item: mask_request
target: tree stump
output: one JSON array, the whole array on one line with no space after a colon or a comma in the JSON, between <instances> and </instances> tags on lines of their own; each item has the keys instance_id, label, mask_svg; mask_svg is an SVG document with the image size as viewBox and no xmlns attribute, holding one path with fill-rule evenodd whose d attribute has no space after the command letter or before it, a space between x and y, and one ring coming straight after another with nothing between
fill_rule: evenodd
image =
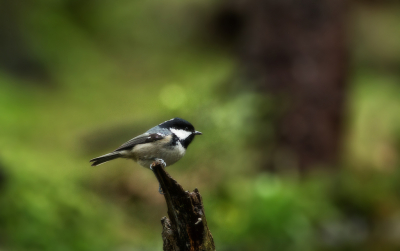
<instances>
[{"instance_id":1,"label":"tree stump","mask_svg":"<svg viewBox=\"0 0 400 251\"><path fill-rule=\"evenodd\" d=\"M212 235L208 228L201 196L197 188L192 192L184 191L181 185L176 182L164 169L159 161L155 161L152 165L152 169L162 188L168 209L168 218L164 216L161 220L163 228L162 235L164 251L198 251L214 251L215 247Z\"/></svg>"}]
</instances>

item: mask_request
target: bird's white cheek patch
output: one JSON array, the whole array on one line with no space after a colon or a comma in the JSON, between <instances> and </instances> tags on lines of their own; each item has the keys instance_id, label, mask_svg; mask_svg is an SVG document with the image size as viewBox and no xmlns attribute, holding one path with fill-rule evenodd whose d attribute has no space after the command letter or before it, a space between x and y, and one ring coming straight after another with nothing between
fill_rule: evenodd
<instances>
[{"instance_id":1,"label":"bird's white cheek patch","mask_svg":"<svg viewBox=\"0 0 400 251\"><path fill-rule=\"evenodd\" d=\"M193 133L184 130L178 129L172 129L174 128L170 129L179 139L183 140L185 139Z\"/></svg>"}]
</instances>

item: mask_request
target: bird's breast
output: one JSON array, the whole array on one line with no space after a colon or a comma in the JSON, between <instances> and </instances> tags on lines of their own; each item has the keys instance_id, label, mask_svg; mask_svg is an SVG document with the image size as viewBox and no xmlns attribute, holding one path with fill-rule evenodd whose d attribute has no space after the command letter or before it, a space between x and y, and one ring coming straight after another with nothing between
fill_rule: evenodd
<instances>
[{"instance_id":1,"label":"bird's breast","mask_svg":"<svg viewBox=\"0 0 400 251\"><path fill-rule=\"evenodd\" d=\"M166 162L167 166L172 165L180 159L185 155L186 150L179 141L172 144L172 135L170 135L161 140L149 143L141 144L135 146L131 151L131 158L138 162L141 165L148 168L152 162L156 159L162 159Z\"/></svg>"}]
</instances>

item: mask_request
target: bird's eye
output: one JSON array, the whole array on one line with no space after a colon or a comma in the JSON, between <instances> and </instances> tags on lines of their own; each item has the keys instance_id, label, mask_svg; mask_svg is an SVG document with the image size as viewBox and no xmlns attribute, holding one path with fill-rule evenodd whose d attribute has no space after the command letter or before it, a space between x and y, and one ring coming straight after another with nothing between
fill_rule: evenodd
<instances>
[{"instance_id":1,"label":"bird's eye","mask_svg":"<svg viewBox=\"0 0 400 251\"><path fill-rule=\"evenodd\" d=\"M187 127L184 129L187 131L190 129Z\"/></svg>"}]
</instances>

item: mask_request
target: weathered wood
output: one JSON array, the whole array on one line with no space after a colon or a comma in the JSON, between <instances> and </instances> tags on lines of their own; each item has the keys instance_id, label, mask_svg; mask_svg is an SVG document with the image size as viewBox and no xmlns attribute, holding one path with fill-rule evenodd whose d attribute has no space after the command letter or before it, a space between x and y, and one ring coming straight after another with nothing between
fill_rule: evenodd
<instances>
[{"instance_id":1,"label":"weathered wood","mask_svg":"<svg viewBox=\"0 0 400 251\"><path fill-rule=\"evenodd\" d=\"M164 216L161 220L163 228L162 234L164 251L182 251L186 250L191 251L211 251L215 250L215 247L212 235L208 228L201 196L197 188L192 192L184 191L180 184L179 184L165 171L160 162L157 161L152 163L152 169L162 188L168 209L168 218Z\"/></svg>"}]
</instances>

